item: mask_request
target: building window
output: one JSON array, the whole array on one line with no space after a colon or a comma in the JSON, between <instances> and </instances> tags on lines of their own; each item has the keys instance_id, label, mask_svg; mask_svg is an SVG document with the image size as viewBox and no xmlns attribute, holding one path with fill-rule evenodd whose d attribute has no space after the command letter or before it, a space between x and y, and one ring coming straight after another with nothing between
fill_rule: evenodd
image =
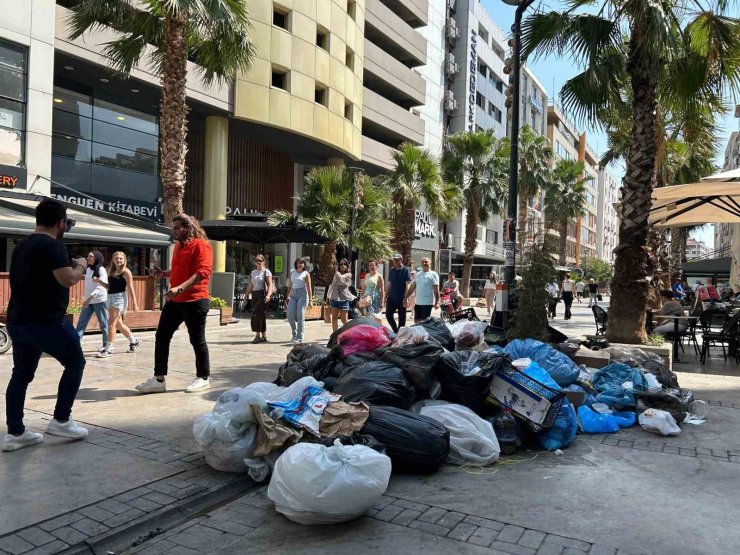
<instances>
[{"instance_id":1,"label":"building window","mask_svg":"<svg viewBox=\"0 0 740 555\"><path fill-rule=\"evenodd\" d=\"M353 104L349 101L345 101L344 112L344 116L346 120L352 121L353 119Z\"/></svg>"},{"instance_id":2,"label":"building window","mask_svg":"<svg viewBox=\"0 0 740 555\"><path fill-rule=\"evenodd\" d=\"M290 11L284 7L274 4L273 7L273 25L289 31L290 29Z\"/></svg>"},{"instance_id":3,"label":"building window","mask_svg":"<svg viewBox=\"0 0 740 555\"><path fill-rule=\"evenodd\" d=\"M0 163L12 166L23 166L25 162L24 155L26 110L27 48L8 41L0 40Z\"/></svg>"},{"instance_id":4,"label":"building window","mask_svg":"<svg viewBox=\"0 0 740 555\"><path fill-rule=\"evenodd\" d=\"M476 102L477 106L478 106L484 110L485 110L486 105L486 101L482 94L478 92L476 92Z\"/></svg>"},{"instance_id":5,"label":"building window","mask_svg":"<svg viewBox=\"0 0 740 555\"><path fill-rule=\"evenodd\" d=\"M355 56L353 51L349 48L346 49L345 61L346 67L352 70L354 70L355 64Z\"/></svg>"},{"instance_id":6,"label":"building window","mask_svg":"<svg viewBox=\"0 0 740 555\"><path fill-rule=\"evenodd\" d=\"M328 31L320 27L317 27L316 38L316 45L321 48L328 51L329 49L329 35Z\"/></svg>"},{"instance_id":7,"label":"building window","mask_svg":"<svg viewBox=\"0 0 740 555\"><path fill-rule=\"evenodd\" d=\"M497 81L496 84L496 88L498 91L503 93L504 91L504 82L502 81Z\"/></svg>"},{"instance_id":8,"label":"building window","mask_svg":"<svg viewBox=\"0 0 740 555\"><path fill-rule=\"evenodd\" d=\"M324 106L328 106L328 90L323 86L317 83L315 87L315 102Z\"/></svg>"},{"instance_id":9,"label":"building window","mask_svg":"<svg viewBox=\"0 0 740 555\"><path fill-rule=\"evenodd\" d=\"M354 0L348 0L347 3L347 12L349 16L350 17L354 20L356 17L356 4Z\"/></svg>"},{"instance_id":10,"label":"building window","mask_svg":"<svg viewBox=\"0 0 740 555\"><path fill-rule=\"evenodd\" d=\"M488 69L485 63L479 61L478 66L478 70L481 75L485 78L489 75L488 70Z\"/></svg>"},{"instance_id":11,"label":"building window","mask_svg":"<svg viewBox=\"0 0 740 555\"><path fill-rule=\"evenodd\" d=\"M287 91L289 86L288 81L288 75L287 71L280 69L273 68L272 73L271 83L273 87L285 90Z\"/></svg>"}]
</instances>

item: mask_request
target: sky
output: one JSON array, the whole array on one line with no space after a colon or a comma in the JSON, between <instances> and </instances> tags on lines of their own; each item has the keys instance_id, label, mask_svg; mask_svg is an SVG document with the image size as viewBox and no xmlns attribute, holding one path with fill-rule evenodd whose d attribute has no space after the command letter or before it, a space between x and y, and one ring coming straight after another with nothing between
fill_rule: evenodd
<instances>
[{"instance_id":1,"label":"sky","mask_svg":"<svg viewBox=\"0 0 740 555\"><path fill-rule=\"evenodd\" d=\"M557 97L561 87L566 81L581 71L568 57L561 58L551 55L542 57L527 64L547 91L550 101ZM492 16L494 20L506 34L510 33L514 18L515 7L507 5L501 0L481 0L482 4ZM734 104L728 98L728 107L732 110L724 117L718 117L723 134L720 143L723 147L716 160L719 169L724 161L724 147L731 132L740 129L740 121L734 118ZM589 128L575 121L587 134L587 140L590 146L600 155L607 149L606 137L602 130ZM706 225L691 233L693 237L699 239L712 246L714 242L713 225ZM624 172L623 164L614 164L609 166L609 171L618 178L622 177ZM561 9L565 3L554 0L549 0L545 6L550 9ZM541 3L536 2L530 11Z\"/></svg>"}]
</instances>

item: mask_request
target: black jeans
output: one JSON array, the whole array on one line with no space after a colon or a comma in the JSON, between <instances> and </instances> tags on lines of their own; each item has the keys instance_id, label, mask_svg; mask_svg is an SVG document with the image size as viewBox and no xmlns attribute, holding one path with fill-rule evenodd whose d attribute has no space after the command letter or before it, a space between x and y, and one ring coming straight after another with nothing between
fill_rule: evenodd
<instances>
[{"instance_id":1,"label":"black jeans","mask_svg":"<svg viewBox=\"0 0 740 555\"><path fill-rule=\"evenodd\" d=\"M386 318L394 333L398 332L399 328L406 326L406 314L407 310L403 300L394 300L386 299ZM395 317L395 312L398 311L398 324L396 324Z\"/></svg>"},{"instance_id":2,"label":"black jeans","mask_svg":"<svg viewBox=\"0 0 740 555\"><path fill-rule=\"evenodd\" d=\"M573 293L565 291L562 293L562 297L565 307L565 314L564 316L566 320L571 320L571 308L573 301Z\"/></svg>"},{"instance_id":3,"label":"black jeans","mask_svg":"<svg viewBox=\"0 0 740 555\"><path fill-rule=\"evenodd\" d=\"M60 322L52 324L9 325L8 329L13 345L13 370L6 392L6 412L8 433L16 435L24 433L25 428L23 422L25 399L28 385L33 381L42 352L50 355L62 364L64 368L59 384L56 404L53 417L60 421L65 421L70 417L72 409L81 381L86 362L81 347L79 338L72 324L66 318Z\"/></svg>"},{"instance_id":4,"label":"black jeans","mask_svg":"<svg viewBox=\"0 0 740 555\"><path fill-rule=\"evenodd\" d=\"M420 321L426 319L430 317L432 311L433 305L421 305L417 304L414 306L415 320Z\"/></svg>"},{"instance_id":5,"label":"black jeans","mask_svg":"<svg viewBox=\"0 0 740 555\"><path fill-rule=\"evenodd\" d=\"M166 376L168 372L169 347L173 334L184 321L188 332L189 338L195 354L196 364L196 377L207 379L210 374L209 353L205 335L206 319L210 306L210 300L206 298L189 302L167 302L162 310L157 330L155 336L155 356L154 375L159 376Z\"/></svg>"}]
</instances>

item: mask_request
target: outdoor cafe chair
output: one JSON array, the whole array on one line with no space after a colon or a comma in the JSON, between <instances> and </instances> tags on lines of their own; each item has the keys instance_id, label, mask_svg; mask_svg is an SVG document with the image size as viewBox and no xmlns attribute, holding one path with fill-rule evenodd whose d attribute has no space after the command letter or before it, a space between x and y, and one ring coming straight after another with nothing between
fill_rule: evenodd
<instances>
[{"instance_id":1,"label":"outdoor cafe chair","mask_svg":"<svg viewBox=\"0 0 740 555\"><path fill-rule=\"evenodd\" d=\"M714 309L710 309L703 312L700 316L700 321L702 329L702 346L700 360L702 364L706 361L711 346L722 346L724 359L727 360L727 347L730 347L730 353L735 347L735 337L740 319L740 311L731 318L729 318L727 312Z\"/></svg>"},{"instance_id":2,"label":"outdoor cafe chair","mask_svg":"<svg viewBox=\"0 0 740 555\"><path fill-rule=\"evenodd\" d=\"M596 336L605 335L608 319L608 313L601 307L597 305L592 306L592 311L594 316L596 328Z\"/></svg>"}]
</instances>

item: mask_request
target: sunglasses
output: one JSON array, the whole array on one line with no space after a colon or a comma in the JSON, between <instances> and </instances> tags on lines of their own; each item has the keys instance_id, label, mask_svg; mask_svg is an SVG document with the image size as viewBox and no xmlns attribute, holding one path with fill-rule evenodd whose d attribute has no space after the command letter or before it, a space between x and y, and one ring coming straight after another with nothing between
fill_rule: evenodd
<instances>
[{"instance_id":1,"label":"sunglasses","mask_svg":"<svg viewBox=\"0 0 740 555\"><path fill-rule=\"evenodd\" d=\"M65 232L70 232L70 231L76 224L76 220L72 218L66 218L65 221Z\"/></svg>"},{"instance_id":2,"label":"sunglasses","mask_svg":"<svg viewBox=\"0 0 740 555\"><path fill-rule=\"evenodd\" d=\"M256 259L256 262L260 263L264 262L264 259Z\"/></svg>"}]
</instances>

